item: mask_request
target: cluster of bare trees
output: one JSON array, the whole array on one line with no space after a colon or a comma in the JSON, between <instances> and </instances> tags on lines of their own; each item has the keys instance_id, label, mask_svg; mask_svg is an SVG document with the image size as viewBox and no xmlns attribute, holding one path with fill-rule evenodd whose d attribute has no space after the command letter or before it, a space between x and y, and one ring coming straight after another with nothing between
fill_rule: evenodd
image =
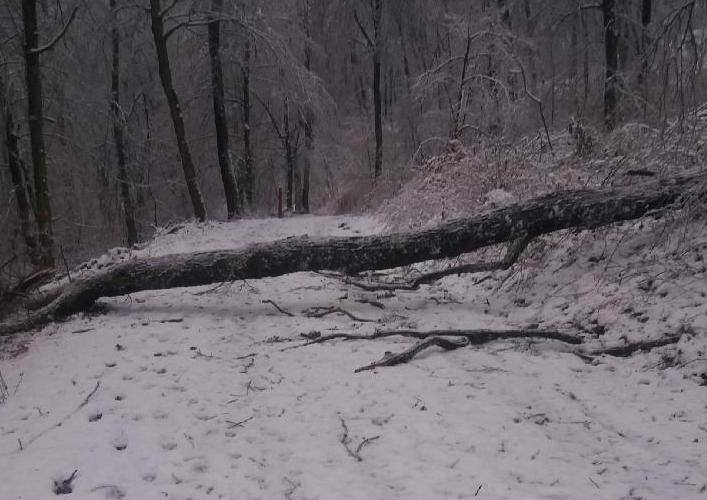
<instances>
[{"instance_id":1,"label":"cluster of bare trees","mask_svg":"<svg viewBox=\"0 0 707 500\"><path fill-rule=\"evenodd\" d=\"M190 216L200 219L271 211L282 188L288 210L306 212L340 195L355 180L370 179L369 186L401 168L432 139L455 139L465 143L511 139L543 131L544 147L552 148L549 130L566 126L570 118L610 130L631 119L661 127L671 118L680 119L704 99L703 63L707 16L705 1L691 0L444 0L48 0L2 0L0 8L0 224L7 237L0 244L0 274L54 266L57 253L77 259L112 244L135 244L155 227Z\"/></svg>"}]
</instances>

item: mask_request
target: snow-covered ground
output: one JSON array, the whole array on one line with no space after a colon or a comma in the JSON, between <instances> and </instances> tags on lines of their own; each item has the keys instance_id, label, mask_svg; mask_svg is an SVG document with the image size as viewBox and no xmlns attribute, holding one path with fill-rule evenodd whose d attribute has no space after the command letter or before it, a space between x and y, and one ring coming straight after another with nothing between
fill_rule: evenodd
<instances>
[{"instance_id":1,"label":"snow-covered ground","mask_svg":"<svg viewBox=\"0 0 707 500\"><path fill-rule=\"evenodd\" d=\"M564 234L533 243L524 261L509 271L486 276L447 277L433 286L387 294L360 291L338 280L312 273L209 287L147 292L107 301L107 312L51 325L33 336L17 336L4 344L0 370L8 387L8 398L0 407L0 500L55 498L52 485L77 471L69 498L184 499L574 499L707 499L707 387L699 385L704 372L707 320L707 234L704 223L687 224L681 236L656 237L663 222L645 221L598 233ZM432 348L408 364L359 373L353 370L411 345L410 339L334 342L297 348L300 333L336 331L366 333L385 328L501 328L534 323L590 336L597 345L684 332L681 343L625 359L604 357L589 365L557 342L505 342L447 352ZM229 247L305 233L314 236L367 234L382 231L382 224L368 217L297 217L289 219L246 220L227 224L187 225L171 234L163 234L134 255L150 255ZM311 319L301 312L309 307L336 305L372 322L356 322L341 314ZM92 270L132 254L115 251L89 265ZM271 300L295 316L284 315L265 300Z\"/></svg>"}]
</instances>

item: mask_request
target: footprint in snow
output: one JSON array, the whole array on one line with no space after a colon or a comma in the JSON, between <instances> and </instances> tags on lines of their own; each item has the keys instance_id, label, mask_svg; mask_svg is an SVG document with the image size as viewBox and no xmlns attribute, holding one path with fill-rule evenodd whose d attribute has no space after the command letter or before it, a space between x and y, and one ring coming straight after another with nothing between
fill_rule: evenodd
<instances>
[{"instance_id":1,"label":"footprint in snow","mask_svg":"<svg viewBox=\"0 0 707 500\"><path fill-rule=\"evenodd\" d=\"M127 448L128 444L127 436L123 433L121 433L121 434L115 437L112 441L112 445L116 451L123 451Z\"/></svg>"}]
</instances>

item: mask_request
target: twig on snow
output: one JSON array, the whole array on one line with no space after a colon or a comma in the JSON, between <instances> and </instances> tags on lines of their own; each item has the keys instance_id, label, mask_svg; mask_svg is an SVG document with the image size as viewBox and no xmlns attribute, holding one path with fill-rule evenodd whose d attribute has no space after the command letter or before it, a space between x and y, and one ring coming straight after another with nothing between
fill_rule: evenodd
<instances>
[{"instance_id":1,"label":"twig on snow","mask_svg":"<svg viewBox=\"0 0 707 500\"><path fill-rule=\"evenodd\" d=\"M34 442L44 435L56 428L60 427L70 418L80 411L84 407L88 404L89 400L93 397L98 390L100 386L100 381L97 381L95 386L92 390L76 408L62 419L50 427L42 431L26 441L24 445L20 447L18 451L22 451Z\"/></svg>"},{"instance_id":2,"label":"twig on snow","mask_svg":"<svg viewBox=\"0 0 707 500\"><path fill-rule=\"evenodd\" d=\"M362 322L378 322L379 320L375 319L363 318L359 317L348 311L340 307L334 306L329 307L313 307L306 310L304 312L307 317L314 318L321 318L327 315L332 314L342 314L346 316L355 321Z\"/></svg>"},{"instance_id":3,"label":"twig on snow","mask_svg":"<svg viewBox=\"0 0 707 500\"><path fill-rule=\"evenodd\" d=\"M681 335L668 336L658 339L628 343L624 345L600 348L587 351L578 351L574 353L583 358L604 355L608 355L616 357L628 357L637 352L642 351L649 351L653 349L678 343L681 339Z\"/></svg>"},{"instance_id":4,"label":"twig on snow","mask_svg":"<svg viewBox=\"0 0 707 500\"><path fill-rule=\"evenodd\" d=\"M365 366L356 369L354 373L359 373L363 371L372 370L379 367L386 366L393 366L408 362L414 358L417 354L430 347L437 346L449 351L454 350L469 345L469 341L465 339L461 341L453 341L439 337L430 337L406 350L396 354L386 353L382 359Z\"/></svg>"},{"instance_id":5,"label":"twig on snow","mask_svg":"<svg viewBox=\"0 0 707 500\"><path fill-rule=\"evenodd\" d=\"M561 341L566 343L578 345L582 343L582 339L574 335L548 330L524 329L494 330L486 329L444 329L428 331L406 330L378 331L372 334L361 334L337 333L320 336L292 348L304 347L337 339L348 340L373 340L395 336L400 336L421 339L432 337L466 337L470 345L479 345L496 340L502 340L522 338L543 338Z\"/></svg>"},{"instance_id":6,"label":"twig on snow","mask_svg":"<svg viewBox=\"0 0 707 500\"><path fill-rule=\"evenodd\" d=\"M226 420L229 429L232 429L236 427L243 427L243 425L251 420L256 416L254 415L251 416L243 420L237 422L229 421L231 420Z\"/></svg>"},{"instance_id":7,"label":"twig on snow","mask_svg":"<svg viewBox=\"0 0 707 500\"><path fill-rule=\"evenodd\" d=\"M72 483L75 478L77 474L78 470L76 468L68 478L61 480L55 480L54 483L53 492L57 495L71 494L73 492L73 488Z\"/></svg>"},{"instance_id":8,"label":"twig on snow","mask_svg":"<svg viewBox=\"0 0 707 500\"><path fill-rule=\"evenodd\" d=\"M287 316L292 317L296 316L294 314L282 308L276 303L272 300L268 299L264 300L262 300L262 303L266 304L270 304L275 307L276 310Z\"/></svg>"},{"instance_id":9,"label":"twig on snow","mask_svg":"<svg viewBox=\"0 0 707 500\"><path fill-rule=\"evenodd\" d=\"M360 454L363 447L380 438L380 434L375 436L363 439L354 451L350 446L352 440L350 436L348 427L344 418L340 414L338 415L343 431L340 440L340 442L344 447L347 453L358 462L364 461Z\"/></svg>"}]
</instances>

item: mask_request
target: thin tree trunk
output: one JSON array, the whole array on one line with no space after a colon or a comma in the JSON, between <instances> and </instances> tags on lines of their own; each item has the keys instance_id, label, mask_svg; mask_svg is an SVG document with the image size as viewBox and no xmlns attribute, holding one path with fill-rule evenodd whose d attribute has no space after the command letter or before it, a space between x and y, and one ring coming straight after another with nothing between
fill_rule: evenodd
<instances>
[{"instance_id":1,"label":"thin tree trunk","mask_svg":"<svg viewBox=\"0 0 707 500\"><path fill-rule=\"evenodd\" d=\"M29 126L34 178L35 216L38 231L39 253L41 265L52 268L54 264L51 206L45 144L43 132L43 106L39 43L39 30L37 16L37 5L36 0L22 0L24 35L24 48Z\"/></svg>"},{"instance_id":2,"label":"thin tree trunk","mask_svg":"<svg viewBox=\"0 0 707 500\"><path fill-rule=\"evenodd\" d=\"M211 77L213 100L214 119L216 132L217 151L220 171L226 199L228 219L232 219L239 211L238 189L231 163L229 146L228 123L226 114L223 72L220 51L220 21L218 17L222 10L222 0L212 0L212 19L208 26L208 41L211 66Z\"/></svg>"},{"instance_id":3,"label":"thin tree trunk","mask_svg":"<svg viewBox=\"0 0 707 500\"><path fill-rule=\"evenodd\" d=\"M314 134L313 130L314 120L314 114L310 105L306 104L302 113L302 124L305 136L305 149L303 157L302 187L301 196L301 210L305 213L310 213L310 186L311 168L314 146ZM311 72L312 49L311 44L311 9L310 0L304 0L303 24L304 28L304 33L306 38L304 52L305 58L304 63L306 71Z\"/></svg>"},{"instance_id":4,"label":"thin tree trunk","mask_svg":"<svg viewBox=\"0 0 707 500\"><path fill-rule=\"evenodd\" d=\"M457 105L451 136L452 139L457 139L462 136L465 120L466 122L466 95L464 87L468 68L471 44L471 35L470 26L467 26L467 37L465 51L459 85L457 100Z\"/></svg>"},{"instance_id":5,"label":"thin tree trunk","mask_svg":"<svg viewBox=\"0 0 707 500\"><path fill-rule=\"evenodd\" d=\"M244 55L242 69L242 103L243 125L244 158L243 181L243 188L248 205L252 211L254 205L254 164L251 146L251 129L250 114L251 110L250 97L250 74L251 52L250 41L246 39L244 46Z\"/></svg>"},{"instance_id":6,"label":"thin tree trunk","mask_svg":"<svg viewBox=\"0 0 707 500\"><path fill-rule=\"evenodd\" d=\"M382 172L383 144L382 117L381 84L381 62L382 42L381 38L382 0L372 0L373 16L373 82L374 118L375 140L374 173L374 178L379 178Z\"/></svg>"},{"instance_id":7,"label":"thin tree trunk","mask_svg":"<svg viewBox=\"0 0 707 500\"><path fill-rule=\"evenodd\" d=\"M185 127L178 97L173 84L167 47L167 41L164 29L163 19L161 11L160 0L150 0L151 27L157 54L159 72L162 85L169 107L181 160L183 170L194 213L197 218L202 221L206 219L206 209L199 185L194 164L186 137Z\"/></svg>"},{"instance_id":8,"label":"thin tree trunk","mask_svg":"<svg viewBox=\"0 0 707 500\"><path fill-rule=\"evenodd\" d=\"M297 183L296 161L296 157L293 144L292 131L290 126L289 107L289 97L284 97L283 128L283 133L282 137L285 154L285 158L287 173L287 181L286 206L287 210L292 211L295 209L295 197L299 187Z\"/></svg>"},{"instance_id":9,"label":"thin tree trunk","mask_svg":"<svg viewBox=\"0 0 707 500\"><path fill-rule=\"evenodd\" d=\"M120 103L120 34L116 6L116 0L110 0L110 7L113 13L112 40L112 64L111 87L112 100L111 105L114 116L113 133L118 164L118 180L127 233L127 244L131 247L138 242L138 232L134 214L134 207L131 196L128 178L124 136L124 118Z\"/></svg>"},{"instance_id":10,"label":"thin tree trunk","mask_svg":"<svg viewBox=\"0 0 707 500\"><path fill-rule=\"evenodd\" d=\"M605 78L604 101L604 119L606 130L613 130L617 123L617 115L618 97L617 93L618 49L618 41L616 29L615 0L603 0L601 5L603 17L605 58Z\"/></svg>"},{"instance_id":11,"label":"thin tree trunk","mask_svg":"<svg viewBox=\"0 0 707 500\"><path fill-rule=\"evenodd\" d=\"M28 259L33 266L41 266L41 260L38 251L36 236L32 221L32 203L28 192L29 186L25 177L25 168L19 151L19 138L16 133L12 111L11 96L7 94L8 90L5 86L0 72L0 109L3 113L5 133L4 140L8 155L8 165L10 172L17 206L20 225L20 230L26 246Z\"/></svg>"},{"instance_id":12,"label":"thin tree trunk","mask_svg":"<svg viewBox=\"0 0 707 500\"><path fill-rule=\"evenodd\" d=\"M641 63L638 78L639 85L643 85L648 74L649 68L649 47L650 43L649 28L652 18L652 0L642 0L641 17L641 25L642 29L641 34ZM642 90L645 92L645 86ZM648 97L645 94L644 99Z\"/></svg>"},{"instance_id":13,"label":"thin tree trunk","mask_svg":"<svg viewBox=\"0 0 707 500\"><path fill-rule=\"evenodd\" d=\"M0 335L25 330L88 308L99 298L119 296L146 290L198 286L228 281L279 276L297 272L335 270L353 273L369 270L394 268L435 259L450 258L488 246L522 238L531 238L565 229L591 229L641 217L675 203L687 196L692 196L696 201L707 199L707 173L703 170L622 188L557 192L470 218L455 220L433 228L406 233L355 237L311 239L307 236L251 245L240 249L182 254L132 260L114 266L102 272L54 291L54 301L28 316L0 324Z\"/></svg>"}]
</instances>

